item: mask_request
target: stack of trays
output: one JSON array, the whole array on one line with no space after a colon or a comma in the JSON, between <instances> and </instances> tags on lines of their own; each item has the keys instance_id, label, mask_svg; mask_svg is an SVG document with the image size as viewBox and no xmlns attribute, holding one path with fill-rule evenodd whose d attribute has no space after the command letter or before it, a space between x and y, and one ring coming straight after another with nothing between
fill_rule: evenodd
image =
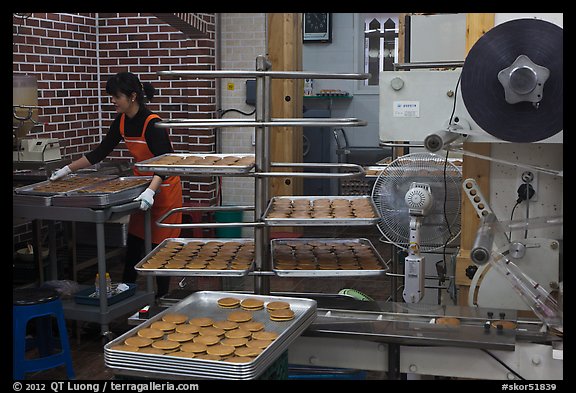
<instances>
[{"instance_id":1,"label":"stack of trays","mask_svg":"<svg viewBox=\"0 0 576 393\"><path fill-rule=\"evenodd\" d=\"M192 276L245 276L252 268L254 261L254 239L240 238L236 239L206 238L167 238L134 267L141 275Z\"/></svg>"},{"instance_id":2,"label":"stack of trays","mask_svg":"<svg viewBox=\"0 0 576 393\"><path fill-rule=\"evenodd\" d=\"M137 169L145 171L152 171L158 174L173 175L199 174L200 175L237 175L247 173L255 166L255 158L254 154L183 154L169 153L134 164Z\"/></svg>"},{"instance_id":3,"label":"stack of trays","mask_svg":"<svg viewBox=\"0 0 576 393\"><path fill-rule=\"evenodd\" d=\"M273 270L277 276L325 277L344 276L372 276L385 275L389 267L368 239L351 238L351 239L316 238L302 239L275 239L271 241L272 262Z\"/></svg>"},{"instance_id":4,"label":"stack of trays","mask_svg":"<svg viewBox=\"0 0 576 393\"><path fill-rule=\"evenodd\" d=\"M125 177L121 177L97 183L59 195L52 197L52 206L74 207L101 208L109 206L128 202L139 196L148 186L152 180L152 176L129 176Z\"/></svg>"},{"instance_id":5,"label":"stack of trays","mask_svg":"<svg viewBox=\"0 0 576 393\"><path fill-rule=\"evenodd\" d=\"M60 196L65 196L78 190L95 185L110 180L116 179L119 176L113 175L98 176L88 175L72 174L55 181L48 180L17 188L14 191L14 195L13 202L21 204L40 206L49 206L53 205L53 197Z\"/></svg>"},{"instance_id":6,"label":"stack of trays","mask_svg":"<svg viewBox=\"0 0 576 393\"><path fill-rule=\"evenodd\" d=\"M180 378L240 380L255 379L270 367L288 348L293 341L312 323L316 316L316 301L310 299L221 292L202 291L197 292L114 340L104 346L105 363L107 367L118 370L117 374L144 373L153 378ZM162 321L164 316L183 314L189 318L182 325L190 323L193 318L209 318L214 321L224 321L234 312L238 312L239 308L233 309L223 308L218 305L218 300L229 297L240 300L251 299L265 303L263 309L246 312L251 314L252 321L264 325L262 331L272 333L276 338L256 356L239 363L233 363L224 357L220 360L209 360L196 355L192 358L174 356L169 353L161 354L122 350L127 340L138 336L138 330L149 328L156 322ZM271 302L288 302L295 318L285 321L272 321L266 307ZM161 345L153 345L155 349ZM176 350L182 353L182 348ZM169 341L164 338L158 340Z\"/></svg>"}]
</instances>

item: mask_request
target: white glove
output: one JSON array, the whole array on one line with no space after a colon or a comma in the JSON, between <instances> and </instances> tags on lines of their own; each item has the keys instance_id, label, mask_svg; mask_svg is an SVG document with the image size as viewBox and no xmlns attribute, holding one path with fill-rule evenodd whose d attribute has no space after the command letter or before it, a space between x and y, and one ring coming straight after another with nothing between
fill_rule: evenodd
<instances>
[{"instance_id":1,"label":"white glove","mask_svg":"<svg viewBox=\"0 0 576 393\"><path fill-rule=\"evenodd\" d=\"M59 169L53 173L49 179L50 181L54 181L64 177L71 173L72 173L72 171L68 165L67 165L60 169Z\"/></svg>"},{"instance_id":2,"label":"white glove","mask_svg":"<svg viewBox=\"0 0 576 393\"><path fill-rule=\"evenodd\" d=\"M133 200L136 201L140 201L140 209L144 211L148 210L153 204L154 203L154 199L155 191L149 188L148 188L143 192L138 196L138 197Z\"/></svg>"}]
</instances>

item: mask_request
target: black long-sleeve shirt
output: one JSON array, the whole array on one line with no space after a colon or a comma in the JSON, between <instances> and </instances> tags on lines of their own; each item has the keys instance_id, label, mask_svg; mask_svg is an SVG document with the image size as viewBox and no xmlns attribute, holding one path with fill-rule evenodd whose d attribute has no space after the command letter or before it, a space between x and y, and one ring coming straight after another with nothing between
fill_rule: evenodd
<instances>
[{"instance_id":1,"label":"black long-sleeve shirt","mask_svg":"<svg viewBox=\"0 0 576 393\"><path fill-rule=\"evenodd\" d=\"M108 132L100 144L92 151L85 155L89 162L93 165L101 161L109 155L120 142L123 139L120 133L120 121L121 115L118 115L112 123ZM155 124L162 119L154 118L148 123L145 134L145 139L150 150L155 156L173 152L167 129L155 127ZM142 106L133 118L125 117L124 130L125 135L129 137L138 137L142 135L143 128L145 120L152 112Z\"/></svg>"}]
</instances>

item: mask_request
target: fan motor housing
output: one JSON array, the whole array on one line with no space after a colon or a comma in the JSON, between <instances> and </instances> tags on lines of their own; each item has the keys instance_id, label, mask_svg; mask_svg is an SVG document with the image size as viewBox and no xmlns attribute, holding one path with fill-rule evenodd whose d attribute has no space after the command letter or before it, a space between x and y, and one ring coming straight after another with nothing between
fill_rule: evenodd
<instances>
[{"instance_id":1,"label":"fan motor housing","mask_svg":"<svg viewBox=\"0 0 576 393\"><path fill-rule=\"evenodd\" d=\"M409 213L415 215L425 215L432 205L433 204L433 200L430 188L427 184L421 183L412 183L410 188L405 196L405 201L409 209Z\"/></svg>"}]
</instances>

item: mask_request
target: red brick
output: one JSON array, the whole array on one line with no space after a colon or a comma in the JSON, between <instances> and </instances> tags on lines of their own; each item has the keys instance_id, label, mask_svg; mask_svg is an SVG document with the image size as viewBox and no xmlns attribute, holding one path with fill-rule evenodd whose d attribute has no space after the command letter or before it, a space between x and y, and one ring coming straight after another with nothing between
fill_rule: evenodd
<instances>
[{"instance_id":1,"label":"red brick","mask_svg":"<svg viewBox=\"0 0 576 393\"><path fill-rule=\"evenodd\" d=\"M115 114L104 91L106 79L116 72L128 70L138 74L143 81L151 81L160 92L149 109L158 111L164 104L171 108L160 113L163 118L214 118L215 81L189 81L157 76L156 71L172 69L214 69L214 39L189 40L173 28L149 14L100 14L101 18L97 21L94 13L66 14L34 13L20 29L20 37L13 36L13 72L36 74L38 79L41 120L47 123L39 134L60 138L64 156L74 159L95 147L100 137L98 118L102 118L103 133L106 132ZM171 129L170 134L176 151L214 152L215 147L213 130L199 129ZM205 186L206 196L189 195L189 188L198 186L193 182L186 182L184 193L185 199L211 203L215 202L210 187L217 188L214 182ZM112 153L108 159L134 161L122 142ZM100 80L96 82L96 50L100 50ZM214 16L209 16L204 18L212 22L207 31L214 32ZM102 95L102 113L98 114L98 95ZM96 22L99 26L98 49L96 45ZM211 182L213 178L208 177L206 181Z\"/></svg>"}]
</instances>

